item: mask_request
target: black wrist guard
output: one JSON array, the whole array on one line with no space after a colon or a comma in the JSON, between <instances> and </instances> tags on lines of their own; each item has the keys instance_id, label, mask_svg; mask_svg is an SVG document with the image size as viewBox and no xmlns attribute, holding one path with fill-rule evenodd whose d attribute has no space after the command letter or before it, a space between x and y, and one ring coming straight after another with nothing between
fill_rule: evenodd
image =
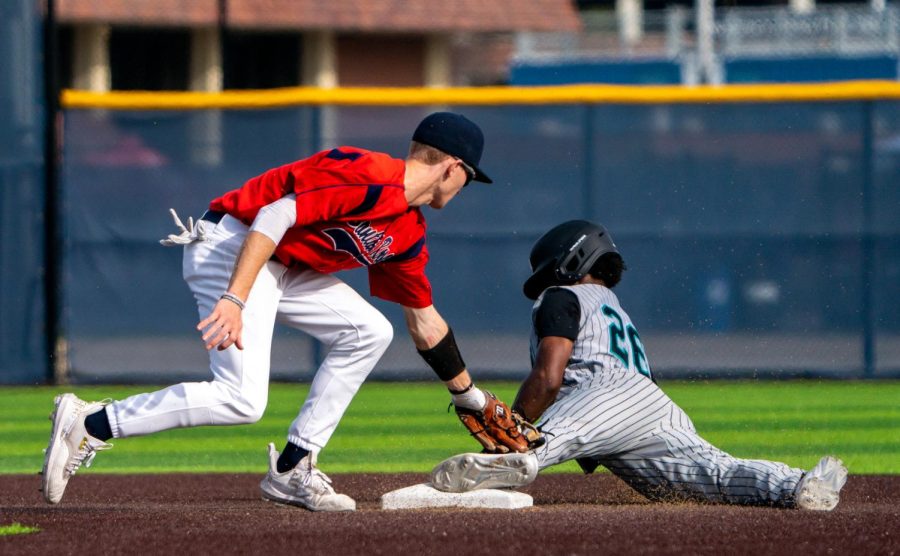
<instances>
[{"instance_id":1,"label":"black wrist guard","mask_svg":"<svg viewBox=\"0 0 900 556\"><path fill-rule=\"evenodd\" d=\"M442 381L449 381L456 377L467 368L461 356L451 328L447 333L434 347L427 350L417 350L424 360L434 371Z\"/></svg>"}]
</instances>

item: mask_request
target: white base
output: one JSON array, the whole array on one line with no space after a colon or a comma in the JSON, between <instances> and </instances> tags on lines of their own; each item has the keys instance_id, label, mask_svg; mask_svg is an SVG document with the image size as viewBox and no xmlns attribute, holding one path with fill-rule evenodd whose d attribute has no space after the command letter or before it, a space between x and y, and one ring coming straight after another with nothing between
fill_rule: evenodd
<instances>
[{"instance_id":1,"label":"white base","mask_svg":"<svg viewBox=\"0 0 900 556\"><path fill-rule=\"evenodd\" d=\"M478 490L461 493L449 493L436 490L430 484L424 483L388 492L380 498L383 510L451 507L474 508L517 509L533 506L533 498L529 495L519 492L507 490L491 489Z\"/></svg>"}]
</instances>

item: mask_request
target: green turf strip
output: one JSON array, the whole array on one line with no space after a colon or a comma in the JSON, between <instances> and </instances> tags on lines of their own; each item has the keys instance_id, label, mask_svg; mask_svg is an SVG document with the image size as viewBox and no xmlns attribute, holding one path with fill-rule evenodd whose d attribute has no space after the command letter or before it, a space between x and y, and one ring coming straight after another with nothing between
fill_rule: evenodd
<instances>
[{"instance_id":1,"label":"green turf strip","mask_svg":"<svg viewBox=\"0 0 900 556\"><path fill-rule=\"evenodd\" d=\"M38 527L25 526L18 523L13 523L9 525L0 525L0 537L6 536L35 533L40 531Z\"/></svg>"},{"instance_id":2,"label":"green turf strip","mask_svg":"<svg viewBox=\"0 0 900 556\"><path fill-rule=\"evenodd\" d=\"M844 459L852 473L900 473L900 381L771 381L715 381L703 382L665 381L662 388L688 413L702 437L737 457L776 460L807 469L823 455L832 453ZM447 412L449 397L437 381L430 383L368 383L363 386L319 460L326 472L423 472L448 455L478 449L478 445L464 431L452 412ZM267 464L265 445L273 441L280 450L287 430L306 394L307 385L272 384L266 416L254 425L173 430L142 438L114 440L115 449L98 455L94 467L82 473L187 472L264 472ZM48 387L0 387L0 473L33 473L39 471L50 428L49 416L54 395L64 389ZM72 388L84 399L121 398L153 388L137 386ZM511 402L518 387L513 383L481 384ZM550 470L578 472L578 466L569 462Z\"/></svg>"}]
</instances>

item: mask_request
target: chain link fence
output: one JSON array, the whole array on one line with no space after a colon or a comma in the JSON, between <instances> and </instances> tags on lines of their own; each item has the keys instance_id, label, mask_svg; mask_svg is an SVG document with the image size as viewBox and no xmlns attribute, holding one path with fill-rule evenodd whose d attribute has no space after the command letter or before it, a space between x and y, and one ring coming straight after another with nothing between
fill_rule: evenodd
<instances>
[{"instance_id":1,"label":"chain link fence","mask_svg":"<svg viewBox=\"0 0 900 556\"><path fill-rule=\"evenodd\" d=\"M488 187L470 187L443 211L426 210L431 258L427 272L434 286L436 307L453 327L468 365L478 377L522 379L530 367L527 350L531 304L521 293L533 241L555 224L574 217L600 221L611 230L630 267L617 291L640 331L652 366L662 377L775 375L894 376L900 369L900 320L894 300L900 299L900 196L895 182L900 168L900 102L841 102L675 105L532 105L440 106L466 114L482 126L486 137L485 166L498 183ZM63 178L65 212L64 277L64 332L69 344L70 378L79 382L168 381L208 376L206 356L194 328L198 315L189 291L182 281L180 250L161 248L156 241L172 230L167 208L197 217L214 197L266 169L312 153L315 148L349 144L404 156L413 126L435 106L298 106L255 110L145 111L67 110ZM372 375L379 379L430 379L433 375L408 341L402 314L394 304L372 301L395 324L395 341ZM310 377L321 355L314 343L298 333L280 329L273 348L273 377L292 380ZM196 124L214 113L220 114L222 155L214 165L194 154L208 149L208 138L195 133ZM368 290L365 270L339 274L365 296Z\"/></svg>"},{"instance_id":2,"label":"chain link fence","mask_svg":"<svg viewBox=\"0 0 900 556\"><path fill-rule=\"evenodd\" d=\"M747 8L722 10L715 27L716 42L719 55L725 57L739 57L762 56L771 57L809 55L855 56L878 54L900 54L900 10L892 5L879 11L863 6L822 6L809 13L798 13L782 8Z\"/></svg>"},{"instance_id":3,"label":"chain link fence","mask_svg":"<svg viewBox=\"0 0 900 556\"><path fill-rule=\"evenodd\" d=\"M851 67L847 76L841 74L841 63L848 60L860 77L899 78L898 57L900 53L900 9L892 5L880 9L857 5L826 5L807 13L798 13L786 7L736 7L716 9L710 26L702 24L696 10L676 5L665 10L647 11L630 19L618 17L614 11L588 12L585 17L585 31L576 34L524 33L518 37L513 65L518 68L539 67L548 68L546 75L566 65L593 63L595 68L574 79L584 81L618 82L610 64L633 64L635 71L634 82L641 82L643 74L637 65L652 62L678 64L681 84L729 82L727 65L732 61L751 60L771 61L775 66L788 60L814 59L823 81L855 77ZM805 80L792 68L783 68L784 79L772 78L768 80L787 80L792 70L799 80ZM765 72L756 71L759 80L767 80Z\"/></svg>"}]
</instances>

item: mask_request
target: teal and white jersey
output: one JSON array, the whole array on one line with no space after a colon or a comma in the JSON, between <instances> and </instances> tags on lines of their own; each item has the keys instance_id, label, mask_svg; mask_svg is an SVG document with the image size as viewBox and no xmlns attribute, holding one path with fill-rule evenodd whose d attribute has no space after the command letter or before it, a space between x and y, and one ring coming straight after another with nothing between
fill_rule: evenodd
<instances>
[{"instance_id":1,"label":"teal and white jersey","mask_svg":"<svg viewBox=\"0 0 900 556\"><path fill-rule=\"evenodd\" d=\"M645 350L636 328L612 291L601 285L581 284L548 289L538 298L533 310L531 348L532 364L537 356L539 337L557 336L572 339L573 349L563 375L563 384L556 398L537 423L548 442L535 450L540 470L573 459L589 472L601 464L646 497L656 500L703 500L711 502L756 505L795 506L795 491L804 471L776 462L736 458L710 444L698 435L691 420L654 382Z\"/></svg>"},{"instance_id":2,"label":"teal and white jersey","mask_svg":"<svg viewBox=\"0 0 900 556\"><path fill-rule=\"evenodd\" d=\"M571 356L565 372L563 382L564 386L572 386L594 378L603 373L623 371L637 372L649 378L652 376L649 362L638 332L627 313L623 310L615 293L605 286L594 284L581 284L559 287L575 294L578 300L580 311L577 337L574 342ZM532 326L530 352L533 366L540 339ZM533 314L539 310L548 290L544 291L534 304Z\"/></svg>"}]
</instances>

